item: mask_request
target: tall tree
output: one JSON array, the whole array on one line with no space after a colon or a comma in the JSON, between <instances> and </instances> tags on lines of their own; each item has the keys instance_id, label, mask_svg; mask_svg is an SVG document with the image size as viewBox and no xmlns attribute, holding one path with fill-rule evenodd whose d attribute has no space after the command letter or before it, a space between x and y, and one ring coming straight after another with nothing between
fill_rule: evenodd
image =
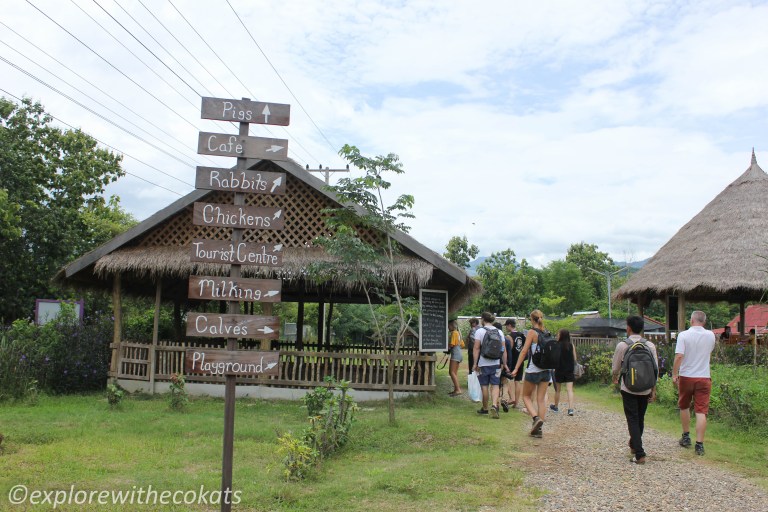
<instances>
[{"instance_id":1,"label":"tall tree","mask_svg":"<svg viewBox=\"0 0 768 512\"><path fill-rule=\"evenodd\" d=\"M25 98L20 105L0 97L0 234L0 320L9 321L32 314L35 298L50 298L60 293L51 283L51 279L60 267L111 237L133 219L120 209L116 197L106 201L102 195L106 186L124 174L120 167L121 157L98 147L95 140L78 130L62 130L51 125L51 119L40 104Z\"/></svg>"},{"instance_id":2,"label":"tall tree","mask_svg":"<svg viewBox=\"0 0 768 512\"><path fill-rule=\"evenodd\" d=\"M477 274L483 285L484 294L477 300L481 301L481 308L501 315L526 315L538 301L538 280L537 271L526 262L525 258L518 264L514 251L510 249L494 253L477 267Z\"/></svg>"},{"instance_id":3,"label":"tall tree","mask_svg":"<svg viewBox=\"0 0 768 512\"><path fill-rule=\"evenodd\" d=\"M590 284L594 297L600 301L605 300L607 306L607 283L604 274L607 272L613 272L620 269L614 263L613 259L606 253L599 250L597 244L589 244L584 241L571 245L568 250L565 259L566 262L575 264L580 270L585 280Z\"/></svg>"},{"instance_id":4,"label":"tall tree","mask_svg":"<svg viewBox=\"0 0 768 512\"><path fill-rule=\"evenodd\" d=\"M337 276L346 279L353 279L360 284L368 299L376 337L383 346L387 337L386 324L377 316L377 308L372 307L374 301L391 299L396 305L397 330L393 350L389 352L387 375L389 402L389 422L395 424L394 399L394 363L411 320L407 312L407 306L400 292L395 269L395 260L399 247L393 236L396 230L408 232L409 228L404 219L414 218L412 212L414 196L402 194L391 203L384 200L384 193L392 184L384 178L387 173L402 174L404 171L397 155L392 153L374 158L363 156L356 146L345 145L339 152L349 163L364 172L364 176L356 178L343 178L334 185L327 188L335 193L342 207L326 210L329 226L335 230L334 236L321 238L316 241L342 262L341 276L336 269ZM359 228L371 228L382 234L380 246L374 247L360 240L358 233ZM324 269L318 268L312 271L322 277ZM362 212L356 210L355 206L362 207ZM391 295L387 296L387 290L391 290Z\"/></svg>"},{"instance_id":5,"label":"tall tree","mask_svg":"<svg viewBox=\"0 0 768 512\"><path fill-rule=\"evenodd\" d=\"M576 264L560 260L554 260L543 271L543 280L547 298L553 299L565 298L561 301L550 301L549 307L557 306L560 310L550 312L569 315L588 306L595 301L590 285L585 281L580 269Z\"/></svg>"},{"instance_id":6,"label":"tall tree","mask_svg":"<svg viewBox=\"0 0 768 512\"><path fill-rule=\"evenodd\" d=\"M450 261L466 269L472 260L477 257L479 250L475 244L469 245L466 236L455 236L451 238L446 246L446 252L442 255Z\"/></svg>"}]
</instances>

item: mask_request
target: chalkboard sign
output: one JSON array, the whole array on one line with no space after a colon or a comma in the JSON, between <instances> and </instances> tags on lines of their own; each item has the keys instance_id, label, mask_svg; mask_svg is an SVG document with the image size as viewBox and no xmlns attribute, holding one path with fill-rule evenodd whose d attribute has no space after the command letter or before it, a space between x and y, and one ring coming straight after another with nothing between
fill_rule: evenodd
<instances>
[{"instance_id":1,"label":"chalkboard sign","mask_svg":"<svg viewBox=\"0 0 768 512\"><path fill-rule=\"evenodd\" d=\"M425 352L445 351L448 347L448 292L441 290L430 290L422 289L420 292L420 304L421 308L420 321L420 341L419 350Z\"/></svg>"}]
</instances>

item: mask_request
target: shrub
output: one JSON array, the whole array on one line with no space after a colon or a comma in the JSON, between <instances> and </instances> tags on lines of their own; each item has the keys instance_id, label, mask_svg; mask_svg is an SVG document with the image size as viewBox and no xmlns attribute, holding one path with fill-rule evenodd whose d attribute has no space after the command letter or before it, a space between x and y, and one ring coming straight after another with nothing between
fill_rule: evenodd
<instances>
[{"instance_id":1,"label":"shrub","mask_svg":"<svg viewBox=\"0 0 768 512\"><path fill-rule=\"evenodd\" d=\"M768 431L768 391L764 385L768 378L768 369L760 368L756 370L747 366L725 365L713 365L712 370L713 383L712 396L710 403L712 415L729 423L736 427L762 431Z\"/></svg>"},{"instance_id":2,"label":"shrub","mask_svg":"<svg viewBox=\"0 0 768 512\"><path fill-rule=\"evenodd\" d=\"M278 453L283 456L283 464L285 468L283 471L286 480L300 480L306 477L314 466L318 458L318 453L314 450L302 439L298 439L290 433L286 433L278 437Z\"/></svg>"},{"instance_id":3,"label":"shrub","mask_svg":"<svg viewBox=\"0 0 768 512\"><path fill-rule=\"evenodd\" d=\"M9 329L0 333L0 401L8 399L22 399L30 388L31 384L36 381L36 368L39 364L39 358L34 342L31 338L15 337Z\"/></svg>"},{"instance_id":4,"label":"shrub","mask_svg":"<svg viewBox=\"0 0 768 512\"><path fill-rule=\"evenodd\" d=\"M326 401L332 397L333 393L332 389L334 381L334 377L330 376L323 379L328 383L326 387L316 387L313 391L306 393L302 400L308 411L308 416L313 417L318 415L322 410L325 405Z\"/></svg>"},{"instance_id":5,"label":"shrub","mask_svg":"<svg viewBox=\"0 0 768 512\"><path fill-rule=\"evenodd\" d=\"M117 408L120 404L124 396L124 390L120 387L113 383L109 383L106 388L106 397L109 404L111 408Z\"/></svg>"},{"instance_id":6,"label":"shrub","mask_svg":"<svg viewBox=\"0 0 768 512\"><path fill-rule=\"evenodd\" d=\"M589 359L586 365L587 370L585 375L586 381L597 382L603 384L608 384L612 382L612 351L604 350L592 355Z\"/></svg>"},{"instance_id":7,"label":"shrub","mask_svg":"<svg viewBox=\"0 0 768 512\"><path fill-rule=\"evenodd\" d=\"M660 376L659 380L657 381L656 394L657 402L662 405L677 407L678 394L676 385L673 383L670 375L665 374Z\"/></svg>"},{"instance_id":8,"label":"shrub","mask_svg":"<svg viewBox=\"0 0 768 512\"><path fill-rule=\"evenodd\" d=\"M169 405L172 410L183 411L189 402L188 395L185 388L185 380L183 375L177 374L174 373L171 377L170 392Z\"/></svg>"}]
</instances>

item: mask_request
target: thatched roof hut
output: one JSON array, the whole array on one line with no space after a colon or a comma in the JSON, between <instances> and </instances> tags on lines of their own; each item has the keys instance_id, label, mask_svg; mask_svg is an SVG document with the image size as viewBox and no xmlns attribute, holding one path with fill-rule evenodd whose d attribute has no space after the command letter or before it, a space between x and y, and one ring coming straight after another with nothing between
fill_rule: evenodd
<instances>
[{"instance_id":1,"label":"thatched roof hut","mask_svg":"<svg viewBox=\"0 0 768 512\"><path fill-rule=\"evenodd\" d=\"M192 219L194 202L233 204L233 194L208 190L195 190L119 236L67 265L56 275L59 281L79 287L112 289L114 275L121 275L123 292L141 296L155 297L157 281L163 280L162 299L185 299L187 294L187 278L191 275L227 275L229 265L190 262L190 244L197 239L230 241L232 229L193 225ZM283 281L282 299L288 301L361 302L365 300L361 291L363 284L345 279L317 282L306 272L311 262L334 260L321 249L312 245L317 236L330 235L321 210L340 206L334 194L326 190L323 182L292 161L281 162L249 160L248 169L286 173L286 194L282 196L259 194L246 194L245 205L282 208L286 226L282 231L244 230L243 242L283 245L283 267L274 268L243 265L241 269L243 277L275 278ZM417 296L420 288L427 287L448 290L451 309L457 309L482 289L480 285L460 268L404 233L398 232L393 236L402 249L396 264L397 280L403 294ZM382 234L369 231L360 231L362 239L369 242L377 241Z\"/></svg>"},{"instance_id":2,"label":"thatched roof hut","mask_svg":"<svg viewBox=\"0 0 768 512\"><path fill-rule=\"evenodd\" d=\"M727 187L686 224L636 273L615 293L617 299L630 299L641 306L652 300L675 296L685 300L710 302L725 301L742 304L747 301L760 300L768 286L768 261L764 258L768 252L764 236L768 229L768 175L759 167L753 149L750 167Z\"/></svg>"}]
</instances>

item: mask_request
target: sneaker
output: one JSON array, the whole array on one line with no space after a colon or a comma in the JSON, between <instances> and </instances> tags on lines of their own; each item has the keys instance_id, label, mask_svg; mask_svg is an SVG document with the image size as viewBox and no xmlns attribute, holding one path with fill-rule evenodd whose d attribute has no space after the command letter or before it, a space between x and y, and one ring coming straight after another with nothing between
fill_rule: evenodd
<instances>
[{"instance_id":1,"label":"sneaker","mask_svg":"<svg viewBox=\"0 0 768 512\"><path fill-rule=\"evenodd\" d=\"M541 420L538 416L533 418L533 422L530 434L534 436L537 431L539 431L539 434L542 426L544 422L545 421Z\"/></svg>"},{"instance_id":2,"label":"sneaker","mask_svg":"<svg viewBox=\"0 0 768 512\"><path fill-rule=\"evenodd\" d=\"M481 409L477 410L477 412L478 414L485 415L489 414L489 411L486 409Z\"/></svg>"},{"instance_id":3,"label":"sneaker","mask_svg":"<svg viewBox=\"0 0 768 512\"><path fill-rule=\"evenodd\" d=\"M552 412L559 412L558 406L554 405L555 404L551 404L550 403L549 408Z\"/></svg>"},{"instance_id":4,"label":"sneaker","mask_svg":"<svg viewBox=\"0 0 768 512\"><path fill-rule=\"evenodd\" d=\"M502 399L501 402L501 406L504 412L507 413L509 412L509 405L507 401Z\"/></svg>"},{"instance_id":5,"label":"sneaker","mask_svg":"<svg viewBox=\"0 0 768 512\"><path fill-rule=\"evenodd\" d=\"M568 409L568 416L574 416L574 409Z\"/></svg>"},{"instance_id":6,"label":"sneaker","mask_svg":"<svg viewBox=\"0 0 768 512\"><path fill-rule=\"evenodd\" d=\"M696 455L703 456L705 453L704 447L703 443L701 443L697 442L695 446L695 451Z\"/></svg>"},{"instance_id":7,"label":"sneaker","mask_svg":"<svg viewBox=\"0 0 768 512\"><path fill-rule=\"evenodd\" d=\"M536 438L540 439L543 438L543 433L541 428L540 428L535 431L530 433L530 436Z\"/></svg>"},{"instance_id":8,"label":"sneaker","mask_svg":"<svg viewBox=\"0 0 768 512\"><path fill-rule=\"evenodd\" d=\"M640 465L645 464L646 460L646 458L645 456L637 457L636 456L631 459L631 461L632 463Z\"/></svg>"},{"instance_id":9,"label":"sneaker","mask_svg":"<svg viewBox=\"0 0 768 512\"><path fill-rule=\"evenodd\" d=\"M690 447L692 443L689 434L683 434L680 440L679 439L679 444L681 447L688 448Z\"/></svg>"},{"instance_id":10,"label":"sneaker","mask_svg":"<svg viewBox=\"0 0 768 512\"><path fill-rule=\"evenodd\" d=\"M499 419L499 412L498 407L494 406L492 406L490 412L491 418L495 419Z\"/></svg>"},{"instance_id":11,"label":"sneaker","mask_svg":"<svg viewBox=\"0 0 768 512\"><path fill-rule=\"evenodd\" d=\"M636 452L637 451L633 448L632 447L631 442L631 438L628 442L628 445L630 449L630 453L634 455Z\"/></svg>"}]
</instances>

